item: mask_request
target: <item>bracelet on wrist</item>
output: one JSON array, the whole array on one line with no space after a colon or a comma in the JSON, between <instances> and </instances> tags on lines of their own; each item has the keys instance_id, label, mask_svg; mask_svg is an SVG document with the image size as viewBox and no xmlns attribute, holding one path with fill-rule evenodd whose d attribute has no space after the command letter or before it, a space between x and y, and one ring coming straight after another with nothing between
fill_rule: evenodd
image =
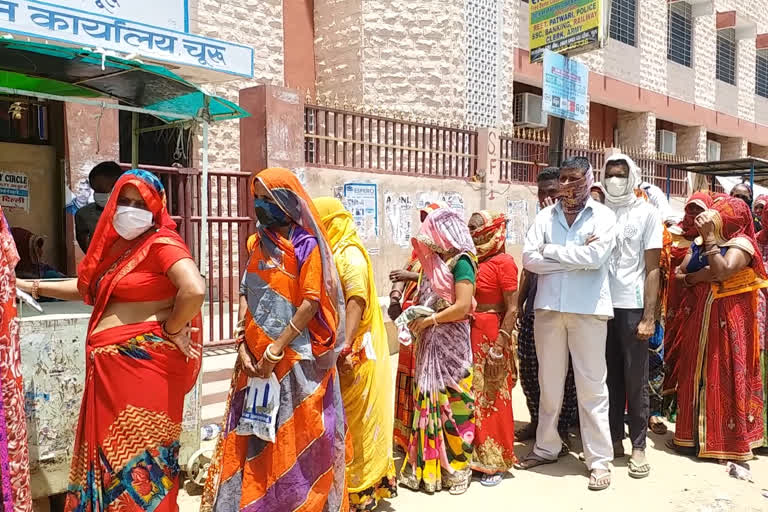
<instances>
[{"instance_id":1,"label":"bracelet on wrist","mask_svg":"<svg viewBox=\"0 0 768 512\"><path fill-rule=\"evenodd\" d=\"M176 332L174 333L170 332L167 328L167 321L166 321L162 323L162 329L163 333L169 337L174 337L178 336L182 332L184 328L183 327Z\"/></svg>"},{"instance_id":2,"label":"bracelet on wrist","mask_svg":"<svg viewBox=\"0 0 768 512\"><path fill-rule=\"evenodd\" d=\"M283 358L285 354L283 350L277 355L272 352L273 344L269 344L266 348L264 352L264 356L269 362L276 363L280 362Z\"/></svg>"},{"instance_id":3,"label":"bracelet on wrist","mask_svg":"<svg viewBox=\"0 0 768 512\"><path fill-rule=\"evenodd\" d=\"M436 318L436 314L434 312L430 317L430 318L432 322L432 326L435 327L438 325L438 322Z\"/></svg>"},{"instance_id":4,"label":"bracelet on wrist","mask_svg":"<svg viewBox=\"0 0 768 512\"><path fill-rule=\"evenodd\" d=\"M509 333L503 329L499 329L499 334L504 335L509 341L511 338L511 337L510 333Z\"/></svg>"},{"instance_id":5,"label":"bracelet on wrist","mask_svg":"<svg viewBox=\"0 0 768 512\"><path fill-rule=\"evenodd\" d=\"M34 299L38 300L40 299L39 290L40 284L40 280L34 280L32 283L32 292L31 294Z\"/></svg>"}]
</instances>

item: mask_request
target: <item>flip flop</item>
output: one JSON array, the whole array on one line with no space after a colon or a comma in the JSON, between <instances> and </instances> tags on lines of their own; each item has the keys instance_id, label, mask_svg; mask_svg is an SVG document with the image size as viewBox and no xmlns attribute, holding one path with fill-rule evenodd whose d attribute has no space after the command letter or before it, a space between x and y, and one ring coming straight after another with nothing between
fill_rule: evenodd
<instances>
[{"instance_id":1,"label":"flip flop","mask_svg":"<svg viewBox=\"0 0 768 512\"><path fill-rule=\"evenodd\" d=\"M628 470L629 476L635 479L639 479L646 478L650 473L651 468L649 463L638 464L632 459L630 457L628 464Z\"/></svg>"},{"instance_id":2,"label":"flip flop","mask_svg":"<svg viewBox=\"0 0 768 512\"><path fill-rule=\"evenodd\" d=\"M610 471L607 471L599 477L595 475L595 471L605 471L603 470L592 470L590 473L588 488L589 490L598 491L605 490L610 486L611 482L611 475Z\"/></svg>"},{"instance_id":3,"label":"flip flop","mask_svg":"<svg viewBox=\"0 0 768 512\"><path fill-rule=\"evenodd\" d=\"M497 485L502 482L503 478L503 474L499 473L494 474L484 474L481 479L481 485L488 487L492 487Z\"/></svg>"},{"instance_id":4,"label":"flip flop","mask_svg":"<svg viewBox=\"0 0 768 512\"><path fill-rule=\"evenodd\" d=\"M557 462L557 459L551 460L542 458L532 452L521 461L521 462L514 465L515 468L519 470L528 470L543 465L553 464L553 463Z\"/></svg>"},{"instance_id":5,"label":"flip flop","mask_svg":"<svg viewBox=\"0 0 768 512\"><path fill-rule=\"evenodd\" d=\"M459 495L464 494L467 490L469 486L469 481L453 484L449 489L449 494L454 495Z\"/></svg>"}]
</instances>

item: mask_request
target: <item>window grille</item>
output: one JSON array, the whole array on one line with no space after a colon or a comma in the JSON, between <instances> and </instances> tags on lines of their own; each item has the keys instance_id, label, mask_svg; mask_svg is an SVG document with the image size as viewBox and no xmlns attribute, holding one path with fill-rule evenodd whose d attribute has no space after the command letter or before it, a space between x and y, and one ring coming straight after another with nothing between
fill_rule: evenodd
<instances>
[{"instance_id":1,"label":"window grille","mask_svg":"<svg viewBox=\"0 0 768 512\"><path fill-rule=\"evenodd\" d=\"M716 72L716 79L735 86L736 80L735 74L737 55L736 46L735 29L731 28L718 30L717 35Z\"/></svg>"},{"instance_id":2,"label":"window grille","mask_svg":"<svg viewBox=\"0 0 768 512\"><path fill-rule=\"evenodd\" d=\"M687 67L691 67L692 63L692 5L685 1L674 2L668 5L668 59L672 61Z\"/></svg>"},{"instance_id":3,"label":"window grille","mask_svg":"<svg viewBox=\"0 0 768 512\"><path fill-rule=\"evenodd\" d=\"M611 5L609 34L611 38L632 46L636 46L636 0L612 0Z\"/></svg>"},{"instance_id":4,"label":"window grille","mask_svg":"<svg viewBox=\"0 0 768 512\"><path fill-rule=\"evenodd\" d=\"M467 51L466 106L466 120L471 125L484 127L495 126L499 119L499 85L500 67L499 63L501 22L500 5L499 0L467 0L465 7L465 15L467 27L466 43Z\"/></svg>"},{"instance_id":5,"label":"window grille","mask_svg":"<svg viewBox=\"0 0 768 512\"><path fill-rule=\"evenodd\" d=\"M768 98L768 49L757 50L756 63L756 94L764 98Z\"/></svg>"}]
</instances>

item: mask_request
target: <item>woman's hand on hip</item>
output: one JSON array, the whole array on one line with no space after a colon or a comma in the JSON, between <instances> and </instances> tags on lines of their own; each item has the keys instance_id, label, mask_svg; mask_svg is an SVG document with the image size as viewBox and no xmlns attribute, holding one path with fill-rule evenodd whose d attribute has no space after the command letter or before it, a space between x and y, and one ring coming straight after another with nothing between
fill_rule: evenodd
<instances>
[{"instance_id":1,"label":"woman's hand on hip","mask_svg":"<svg viewBox=\"0 0 768 512\"><path fill-rule=\"evenodd\" d=\"M187 325L181 329L178 333L174 334L165 333L168 340L174 343L187 358L197 358L201 356L200 349L193 347L193 343L191 336L195 333L199 332L199 329Z\"/></svg>"},{"instance_id":2,"label":"woman's hand on hip","mask_svg":"<svg viewBox=\"0 0 768 512\"><path fill-rule=\"evenodd\" d=\"M240 363L244 371L248 377L257 377L257 364L258 362L250 351L245 343L241 343L238 348L238 354Z\"/></svg>"}]
</instances>

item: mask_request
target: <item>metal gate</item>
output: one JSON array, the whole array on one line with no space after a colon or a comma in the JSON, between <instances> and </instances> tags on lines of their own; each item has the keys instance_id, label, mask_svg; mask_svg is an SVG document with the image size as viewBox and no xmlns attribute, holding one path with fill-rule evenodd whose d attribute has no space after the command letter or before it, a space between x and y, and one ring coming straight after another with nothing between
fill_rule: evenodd
<instances>
[{"instance_id":1,"label":"metal gate","mask_svg":"<svg viewBox=\"0 0 768 512\"><path fill-rule=\"evenodd\" d=\"M255 224L248 189L250 173L238 171L209 171L207 206L208 240L208 269L200 269L207 279L207 295L204 307L203 330L205 346L225 345L233 342L234 329L237 319L239 296L239 279L248 261L245 257L247 237L255 231ZM140 167L156 174L165 185L169 213L178 226L178 231L187 244L198 265L200 256L201 210L201 173L199 169L140 165Z\"/></svg>"}]
</instances>

